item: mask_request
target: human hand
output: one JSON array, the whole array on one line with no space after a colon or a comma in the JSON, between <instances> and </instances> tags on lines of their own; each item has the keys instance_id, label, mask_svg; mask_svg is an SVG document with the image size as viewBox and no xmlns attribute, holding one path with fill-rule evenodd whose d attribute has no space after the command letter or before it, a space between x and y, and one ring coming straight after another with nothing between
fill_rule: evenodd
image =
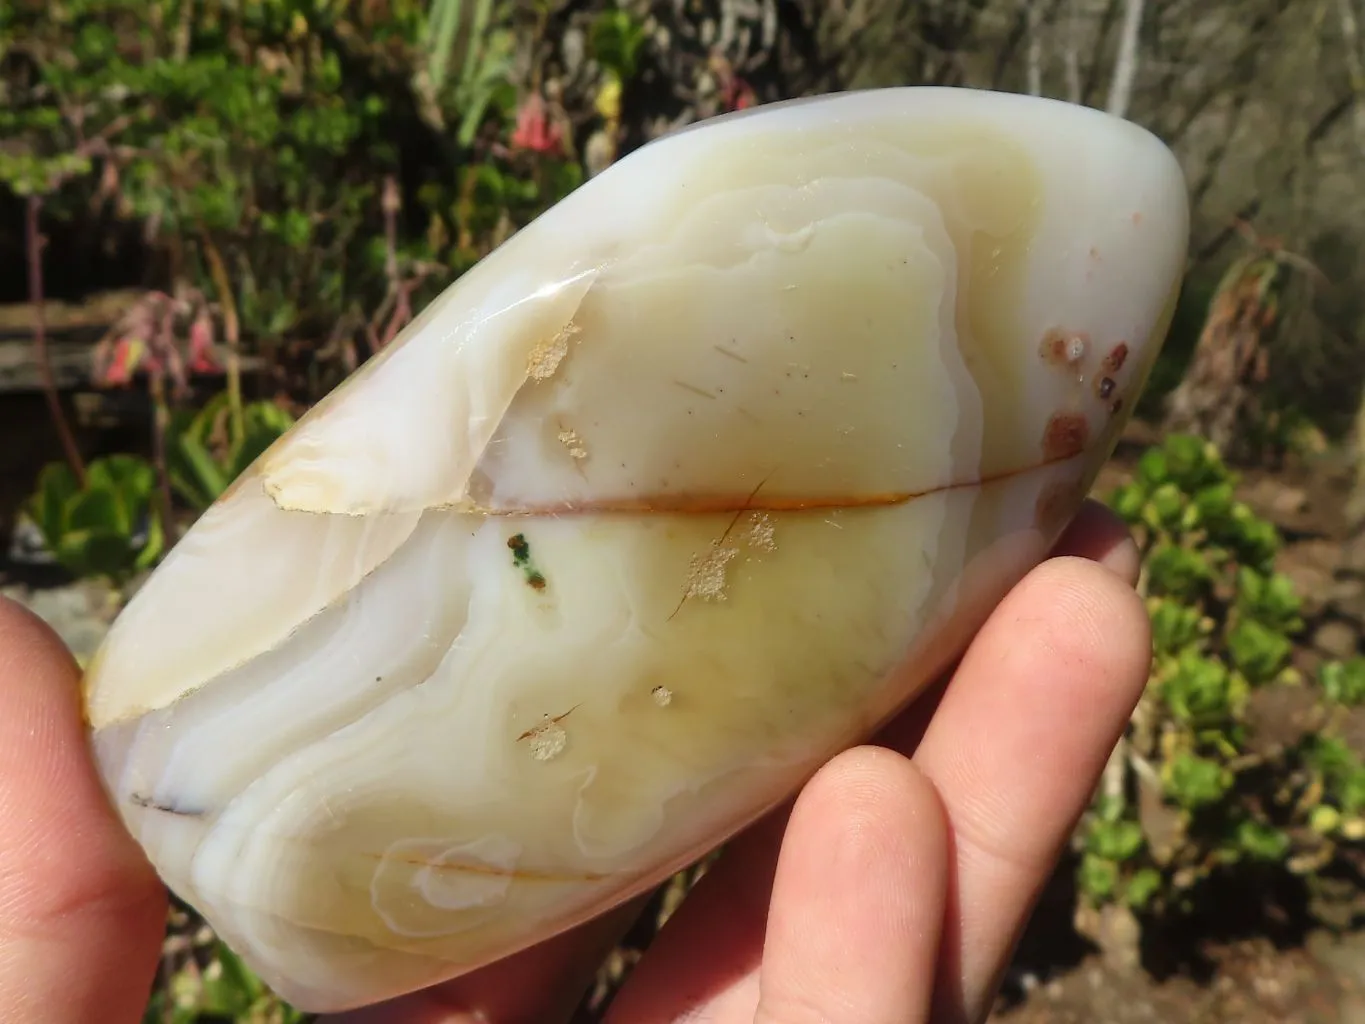
<instances>
[{"instance_id":1,"label":"human hand","mask_svg":"<svg viewBox=\"0 0 1365 1024\"><path fill-rule=\"evenodd\" d=\"M1136 592L1137 552L1122 525L1099 505L1087 504L1051 559L1036 569L1001 603L946 683L921 698L873 742L832 759L790 804L735 839L658 936L611 1008L608 1024L662 1024L679 1020L742 1024L953 1024L984 1019L1034 902L1052 872L1145 683L1150 659L1149 623ZM140 1021L160 951L167 899L154 873L109 806L89 757L78 705L78 667L53 633L18 605L0 599L0 1021L130 1024ZM574 931L445 985L333 1020L334 1024L545 1024L566 1018L599 961L639 910L639 900Z\"/></svg>"}]
</instances>

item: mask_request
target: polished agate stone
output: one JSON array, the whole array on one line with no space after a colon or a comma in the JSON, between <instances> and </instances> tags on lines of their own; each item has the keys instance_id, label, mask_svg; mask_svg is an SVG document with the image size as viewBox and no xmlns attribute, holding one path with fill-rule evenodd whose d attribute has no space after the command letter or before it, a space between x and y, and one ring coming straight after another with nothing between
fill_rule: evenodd
<instances>
[{"instance_id":1,"label":"polished agate stone","mask_svg":"<svg viewBox=\"0 0 1365 1024\"><path fill-rule=\"evenodd\" d=\"M85 703L99 765L119 812L162 876L283 996L309 1011L352 1007L447 979L541 941L648 889L789 796L827 757L868 736L956 657L993 607L1059 536L1109 453L1165 336L1184 265L1189 217L1182 173L1164 145L1134 125L1061 102L964 90L902 89L816 98L715 119L645 146L591 181L462 276L393 343L320 403L196 523L120 616L88 672Z\"/></svg>"}]
</instances>

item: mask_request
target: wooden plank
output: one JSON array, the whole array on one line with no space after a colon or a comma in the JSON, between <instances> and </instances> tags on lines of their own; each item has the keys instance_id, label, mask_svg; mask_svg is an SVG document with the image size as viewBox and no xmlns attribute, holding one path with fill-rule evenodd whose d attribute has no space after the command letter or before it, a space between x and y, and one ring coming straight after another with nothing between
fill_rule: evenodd
<instances>
[{"instance_id":1,"label":"wooden plank","mask_svg":"<svg viewBox=\"0 0 1365 1024\"><path fill-rule=\"evenodd\" d=\"M56 385L60 391L84 390L96 387L91 376L94 343L83 341L57 340L48 340L47 347ZM36 391L41 389L41 378L34 358L31 339L19 340L0 340L0 393ZM242 373L252 373L265 367L265 361L259 357L243 356L240 361ZM219 365L226 365L227 347L220 344L213 347L214 356ZM200 379L206 379L207 375L193 375Z\"/></svg>"},{"instance_id":2,"label":"wooden plank","mask_svg":"<svg viewBox=\"0 0 1365 1024\"><path fill-rule=\"evenodd\" d=\"M97 339L138 301L144 292L133 290L120 290L96 293L77 304L54 301L43 302L44 320L49 336L59 336L74 332L93 335ZM33 306L28 303L0 304L0 340L16 340L31 337L33 318Z\"/></svg>"},{"instance_id":3,"label":"wooden plank","mask_svg":"<svg viewBox=\"0 0 1365 1024\"><path fill-rule=\"evenodd\" d=\"M0 340L0 393L37 390L42 386L37 365L33 358L31 340ZM92 345L87 342L48 340L49 359L58 388L65 391L89 386Z\"/></svg>"},{"instance_id":4,"label":"wooden plank","mask_svg":"<svg viewBox=\"0 0 1365 1024\"><path fill-rule=\"evenodd\" d=\"M94 346L118 320L144 293L135 291L102 292L79 304L44 303L44 319L47 330L47 347L56 385L60 391L85 390L95 387L91 374ZM32 337L33 309L30 304L0 305L0 394L41 390L41 380L33 354ZM251 373L264 367L264 359L244 355L241 360L242 372ZM226 363L227 347L219 343L212 350L219 365Z\"/></svg>"}]
</instances>

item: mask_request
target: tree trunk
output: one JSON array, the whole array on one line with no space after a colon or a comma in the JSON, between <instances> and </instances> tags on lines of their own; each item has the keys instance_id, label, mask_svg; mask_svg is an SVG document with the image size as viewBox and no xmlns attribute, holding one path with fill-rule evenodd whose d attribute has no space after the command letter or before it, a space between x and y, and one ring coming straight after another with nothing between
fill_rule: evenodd
<instances>
[{"instance_id":1,"label":"tree trunk","mask_svg":"<svg viewBox=\"0 0 1365 1024\"><path fill-rule=\"evenodd\" d=\"M1365 154L1365 62L1362 58L1359 39L1359 19L1352 0L1337 0L1346 63L1354 96L1352 116L1357 145L1361 152ZM1344 510L1348 524L1353 530L1365 525L1365 389L1363 389L1353 427L1354 482Z\"/></svg>"},{"instance_id":2,"label":"tree trunk","mask_svg":"<svg viewBox=\"0 0 1365 1024\"><path fill-rule=\"evenodd\" d=\"M1238 459L1252 454L1246 443L1262 420L1258 394L1268 375L1268 337L1278 320L1278 301L1283 265L1274 255L1259 252L1237 261L1224 277L1210 305L1208 315L1185 376L1169 398L1164 426L1166 431L1195 434L1209 440L1225 459Z\"/></svg>"}]
</instances>

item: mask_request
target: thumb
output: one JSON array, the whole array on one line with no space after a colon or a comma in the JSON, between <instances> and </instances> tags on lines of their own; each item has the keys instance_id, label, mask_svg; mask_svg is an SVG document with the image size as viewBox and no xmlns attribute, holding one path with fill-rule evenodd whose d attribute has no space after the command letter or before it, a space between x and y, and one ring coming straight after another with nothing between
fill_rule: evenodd
<instances>
[{"instance_id":1,"label":"thumb","mask_svg":"<svg viewBox=\"0 0 1365 1024\"><path fill-rule=\"evenodd\" d=\"M53 632L35 616L13 602L0 598L0 831L0 1020L13 1024L61 1021L130 1024L141 1020L157 964L167 899L150 865L114 813L96 776L79 710L79 667Z\"/></svg>"}]
</instances>

